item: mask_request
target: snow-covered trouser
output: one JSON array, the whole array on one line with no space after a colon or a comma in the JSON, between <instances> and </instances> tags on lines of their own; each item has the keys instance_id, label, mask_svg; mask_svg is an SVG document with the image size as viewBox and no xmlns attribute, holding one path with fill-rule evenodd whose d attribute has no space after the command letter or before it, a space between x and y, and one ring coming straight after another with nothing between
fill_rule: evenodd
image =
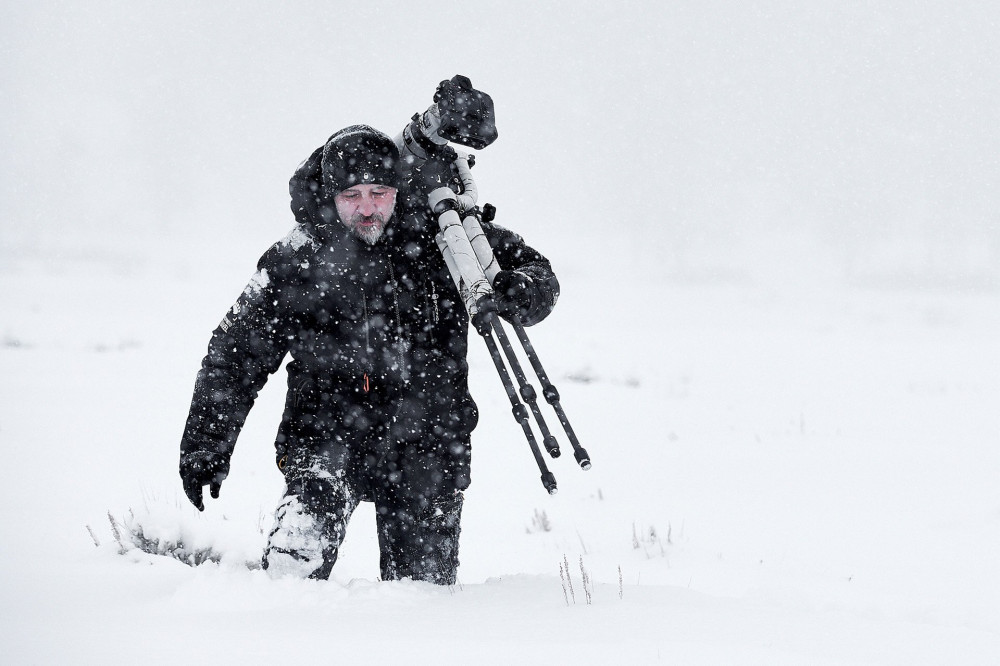
<instances>
[{"instance_id":1,"label":"snow-covered trouser","mask_svg":"<svg viewBox=\"0 0 1000 666\"><path fill-rule=\"evenodd\" d=\"M331 445L320 455L303 455L297 459L292 454L285 468L286 492L278 508L263 559L263 567L274 577L289 575L327 580L337 557L350 516L361 500L372 500L375 504L382 580L408 578L446 585L455 584L458 562L458 546L463 495L443 471L442 457L436 452L423 452L412 445L389 451L352 451L341 445Z\"/></svg>"}]
</instances>

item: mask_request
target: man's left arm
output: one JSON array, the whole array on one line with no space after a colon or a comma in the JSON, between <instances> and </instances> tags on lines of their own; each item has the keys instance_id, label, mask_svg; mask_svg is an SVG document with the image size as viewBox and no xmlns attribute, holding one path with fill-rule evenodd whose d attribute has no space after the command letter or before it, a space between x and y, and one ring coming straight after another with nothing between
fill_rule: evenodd
<instances>
[{"instance_id":1,"label":"man's left arm","mask_svg":"<svg viewBox=\"0 0 1000 666\"><path fill-rule=\"evenodd\" d=\"M518 315L523 325L530 326L542 321L553 309L559 297L560 286L548 259L535 249L527 245L521 236L499 225L483 220L482 227L501 269L494 282L495 298L502 317L509 320L513 315Z\"/></svg>"}]
</instances>

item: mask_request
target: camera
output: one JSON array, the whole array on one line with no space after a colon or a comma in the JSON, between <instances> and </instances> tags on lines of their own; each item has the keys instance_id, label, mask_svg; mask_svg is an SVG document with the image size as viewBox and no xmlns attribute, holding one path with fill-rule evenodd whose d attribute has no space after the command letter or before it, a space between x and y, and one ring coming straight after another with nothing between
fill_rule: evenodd
<instances>
[{"instance_id":1,"label":"camera","mask_svg":"<svg viewBox=\"0 0 1000 666\"><path fill-rule=\"evenodd\" d=\"M487 93L474 89L469 78L461 75L456 75L450 80L442 81L438 86L433 99L434 103L425 111L414 115L395 141L402 155L411 166L417 166L423 161L444 156L454 159L454 153L445 148L450 141L479 150L493 143L498 135L492 98Z\"/></svg>"},{"instance_id":2,"label":"camera","mask_svg":"<svg viewBox=\"0 0 1000 666\"><path fill-rule=\"evenodd\" d=\"M437 134L446 139L478 150L484 148L494 142L498 135L492 98L487 94L473 88L470 79L464 76L457 75L449 81L441 81L434 96L440 115L440 126Z\"/></svg>"}]
</instances>

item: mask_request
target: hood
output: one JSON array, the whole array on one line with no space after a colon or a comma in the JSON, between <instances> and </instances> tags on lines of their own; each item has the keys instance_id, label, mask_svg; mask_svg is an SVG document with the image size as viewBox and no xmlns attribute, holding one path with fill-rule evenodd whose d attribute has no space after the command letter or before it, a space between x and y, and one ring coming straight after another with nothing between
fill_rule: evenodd
<instances>
[{"instance_id":1,"label":"hood","mask_svg":"<svg viewBox=\"0 0 1000 666\"><path fill-rule=\"evenodd\" d=\"M302 225L317 238L325 242L333 238L351 234L340 221L332 198L327 197L324 192L322 163L325 147L334 139L352 128L347 128L334 134L322 145L317 148L296 169L289 182L290 206L297 223ZM396 204L393 219L387 227L386 232L376 245L383 242L387 237L392 235L393 228L399 226L404 216L403 212L413 203L404 183L397 190Z\"/></svg>"},{"instance_id":2,"label":"hood","mask_svg":"<svg viewBox=\"0 0 1000 666\"><path fill-rule=\"evenodd\" d=\"M318 148L298 166L289 182L290 206L297 222L315 232L318 238L327 238L332 230L332 224L340 224L332 200L325 200L323 195L321 162L324 145Z\"/></svg>"}]
</instances>

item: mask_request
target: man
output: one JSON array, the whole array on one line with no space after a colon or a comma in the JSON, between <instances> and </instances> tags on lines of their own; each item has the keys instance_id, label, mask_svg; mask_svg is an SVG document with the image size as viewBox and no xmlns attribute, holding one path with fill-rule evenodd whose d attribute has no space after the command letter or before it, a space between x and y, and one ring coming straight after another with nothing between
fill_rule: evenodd
<instances>
[{"instance_id":1,"label":"man","mask_svg":"<svg viewBox=\"0 0 1000 666\"><path fill-rule=\"evenodd\" d=\"M286 480L286 492L276 512L262 564L270 574L328 579L351 514L361 500L375 502L382 579L411 578L441 584L455 583L463 492L469 486L470 436L479 416L467 386L468 315L433 238L437 230L416 170L403 182L398 148L387 136L367 126L351 126L335 134L297 169L289 184L296 227L260 259L257 273L214 332L197 379L181 447L180 470L186 495L202 511L203 485L217 498L239 432L260 388L289 352L287 402L276 439L276 461ZM547 260L512 232L484 221L483 228L504 271L496 278L498 307L530 326L549 314L558 296L558 283Z\"/></svg>"}]
</instances>

